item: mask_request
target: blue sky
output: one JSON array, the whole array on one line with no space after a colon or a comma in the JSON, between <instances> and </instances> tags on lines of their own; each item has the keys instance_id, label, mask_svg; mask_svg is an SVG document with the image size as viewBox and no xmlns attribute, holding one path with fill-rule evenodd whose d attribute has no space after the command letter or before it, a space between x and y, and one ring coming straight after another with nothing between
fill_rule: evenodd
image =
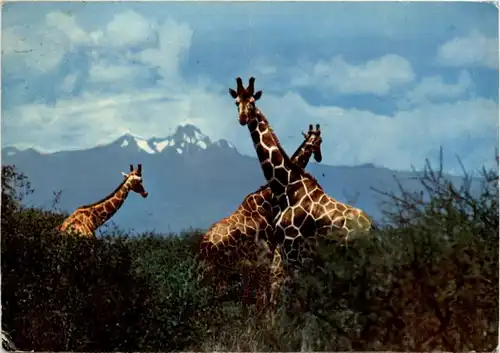
<instances>
[{"instance_id":1,"label":"blue sky","mask_svg":"<svg viewBox=\"0 0 500 353\"><path fill-rule=\"evenodd\" d=\"M425 158L437 159L439 147L444 146L447 171L460 173L455 155L459 155L469 171L491 163L498 143L498 10L493 4L456 2L317 2L258 3L128 2L106 3L88 2L4 3L2 20L2 146L32 147L45 152L86 148L112 141L128 130L145 137L167 137L179 124L192 123L213 139L226 138L244 154L255 155L248 131L237 123L237 111L226 89L235 86L235 76L241 76L247 82L249 75L256 76L256 88L265 91L258 105L267 116L286 150L293 151L309 123L320 123L323 128L323 163L338 165L371 163L401 170L422 166Z\"/></svg>"}]
</instances>

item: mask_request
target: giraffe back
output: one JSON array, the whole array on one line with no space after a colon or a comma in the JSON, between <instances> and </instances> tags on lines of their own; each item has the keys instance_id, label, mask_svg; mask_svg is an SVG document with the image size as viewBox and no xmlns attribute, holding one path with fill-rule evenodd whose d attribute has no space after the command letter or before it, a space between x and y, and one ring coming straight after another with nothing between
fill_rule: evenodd
<instances>
[{"instance_id":1,"label":"giraffe back","mask_svg":"<svg viewBox=\"0 0 500 353\"><path fill-rule=\"evenodd\" d=\"M305 257L309 257L320 240L325 237L331 240L352 240L359 235L369 233L373 228L372 220L365 212L360 209L341 202L329 196L321 187L317 181L303 174L301 178L287 186L286 195L286 206L280 214L276 224L276 238L283 246L287 262L301 262Z\"/></svg>"},{"instance_id":2,"label":"giraffe back","mask_svg":"<svg viewBox=\"0 0 500 353\"><path fill-rule=\"evenodd\" d=\"M226 267L232 267L236 263L243 259L248 260L254 259L260 255L262 251L267 251L268 243L272 240L274 233L271 225L275 212L273 208L271 188L266 185L260 188L256 191L246 196L241 205L231 215L212 225L203 237L200 250L202 258L217 262L219 266Z\"/></svg>"},{"instance_id":3,"label":"giraffe back","mask_svg":"<svg viewBox=\"0 0 500 353\"><path fill-rule=\"evenodd\" d=\"M88 220L92 216L90 210L79 208L74 212L60 225L56 229L60 232L67 234L76 234L84 236L95 236L94 231L93 222Z\"/></svg>"}]
</instances>

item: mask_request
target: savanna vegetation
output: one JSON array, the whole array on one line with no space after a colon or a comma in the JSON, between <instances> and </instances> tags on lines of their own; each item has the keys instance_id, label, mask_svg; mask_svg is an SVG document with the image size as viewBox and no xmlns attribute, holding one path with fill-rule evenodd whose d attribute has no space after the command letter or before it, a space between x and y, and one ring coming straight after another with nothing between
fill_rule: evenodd
<instances>
[{"instance_id":1,"label":"savanna vegetation","mask_svg":"<svg viewBox=\"0 0 500 353\"><path fill-rule=\"evenodd\" d=\"M329 351L363 350L420 351L492 351L498 344L498 261L499 237L498 174L496 168L483 171L480 190L471 191L471 179L466 175L461 186L453 185L441 172L428 164L419 177L424 192L412 192L402 189L392 193L378 191L382 197L384 213L389 224L369 238L358 240L348 246L329 244L322 247L315 265L302 270L299 298L304 305L298 307L285 288L276 318L273 322L255 313L253 306L244 307L237 301L219 302L204 278L204 268L196 256L202 232L193 230L178 235L147 234L131 237L114 228L96 239L63 237L53 230L67 216L63 213L22 206L22 198L32 191L26 177L12 166L2 166L1 251L2 328L20 350L81 351Z\"/></svg>"}]
</instances>

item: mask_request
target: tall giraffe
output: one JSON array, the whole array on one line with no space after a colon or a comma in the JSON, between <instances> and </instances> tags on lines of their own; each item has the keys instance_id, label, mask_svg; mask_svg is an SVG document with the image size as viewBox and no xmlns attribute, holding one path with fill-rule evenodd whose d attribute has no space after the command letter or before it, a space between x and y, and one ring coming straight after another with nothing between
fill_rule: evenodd
<instances>
[{"instance_id":1,"label":"tall giraffe","mask_svg":"<svg viewBox=\"0 0 500 353\"><path fill-rule=\"evenodd\" d=\"M267 287L271 261L267 256L272 253L265 251L273 246L268 244L273 238L274 231L271 225L274 218L277 214L278 209L269 186L265 185L256 191L246 196L242 203L229 217L225 218L211 226L203 238L200 247L201 258L208 262L219 293L223 291L226 285L229 275L234 272L239 272L243 274L243 300L248 299L250 283L255 282L258 291L257 295L259 307L263 304L263 297L267 297L266 292ZM307 165L312 154L317 162L322 161L321 148L322 138L319 124L314 128L310 123L308 132L303 134L304 140L292 156L292 161L302 168ZM272 269L272 278L281 278L281 255L275 249Z\"/></svg>"},{"instance_id":2,"label":"tall giraffe","mask_svg":"<svg viewBox=\"0 0 500 353\"><path fill-rule=\"evenodd\" d=\"M313 176L292 162L280 144L267 119L254 103L262 96L262 91L254 92L254 78L250 77L248 87L244 88L240 77L236 78L237 90L229 89L229 94L233 97L238 108L238 119L241 126L247 125L264 174L278 203L279 211L274 224L276 241L283 256L284 264L290 276L295 277L295 272L304 262L314 254L314 248L317 242L322 238L341 240L346 240L354 234L366 234L375 228L370 217L360 209L340 202L327 195L318 182Z\"/></svg>"},{"instance_id":3,"label":"tall giraffe","mask_svg":"<svg viewBox=\"0 0 500 353\"><path fill-rule=\"evenodd\" d=\"M78 233L84 236L94 236L96 230L113 216L123 204L130 191L136 192L146 199L148 195L143 186L142 169L142 165L139 163L136 171L131 163L129 174L122 172L124 179L114 191L106 197L101 200L94 203L77 208L62 224L57 227L57 231L68 233Z\"/></svg>"}]
</instances>

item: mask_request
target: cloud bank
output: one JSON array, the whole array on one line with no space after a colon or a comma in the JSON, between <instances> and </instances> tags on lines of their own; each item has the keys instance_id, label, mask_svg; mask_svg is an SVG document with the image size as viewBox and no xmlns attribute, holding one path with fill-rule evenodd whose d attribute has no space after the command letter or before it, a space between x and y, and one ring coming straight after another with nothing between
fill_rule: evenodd
<instances>
[{"instance_id":1,"label":"cloud bank","mask_svg":"<svg viewBox=\"0 0 500 353\"><path fill-rule=\"evenodd\" d=\"M498 100L477 95L475 78L468 70L474 65L497 73L498 51L497 39L484 37L478 32L444 41L434 50L437 55L435 72L426 72L403 56L390 51L386 53L365 53L363 58L340 53L327 56L320 51L307 57L299 55L285 62L271 53L237 57L237 74L221 76L199 69L204 57L194 60L192 56L204 35L189 22L173 17L153 18L127 8L95 23L84 22L78 15L56 10L48 12L39 23L25 24L17 23L3 29L3 71L7 108L2 108L2 146L33 147L46 152L87 148L112 141L127 130L146 137L165 137L179 124L192 122L213 139L225 138L233 143L242 154L255 155L247 130L236 123L237 111L226 89L235 85L234 76L241 75L246 81L249 74L256 75L256 86L265 91L259 105L269 119L286 150L292 151L308 123L322 123L324 138L324 163L349 165L361 163L373 163L395 169L409 169L411 165L422 166L425 157L435 158L441 145L449 155L459 153L467 167L475 169L490 161L498 140ZM225 39L205 52L206 57L217 55L215 71L231 63L231 58L224 56L225 48L240 40L236 31L232 40ZM357 99L381 99L397 107L389 114L378 113L355 101ZM456 71L440 74L440 66L447 66ZM457 168L453 160L449 168Z\"/></svg>"}]
</instances>

